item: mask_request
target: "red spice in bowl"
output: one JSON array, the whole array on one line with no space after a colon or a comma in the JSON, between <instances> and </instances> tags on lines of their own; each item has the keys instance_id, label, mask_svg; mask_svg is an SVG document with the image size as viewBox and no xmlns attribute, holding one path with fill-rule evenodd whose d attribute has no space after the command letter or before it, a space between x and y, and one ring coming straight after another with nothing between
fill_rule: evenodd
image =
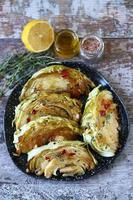
<instances>
[{"instance_id":1,"label":"red spice in bowl","mask_svg":"<svg viewBox=\"0 0 133 200\"><path fill-rule=\"evenodd\" d=\"M89 39L85 40L82 46L83 49L89 53L92 53L97 52L100 46L100 42L97 40L93 38L87 38Z\"/></svg>"},{"instance_id":2,"label":"red spice in bowl","mask_svg":"<svg viewBox=\"0 0 133 200\"><path fill-rule=\"evenodd\" d=\"M102 57L100 56L103 54L104 48L104 44L102 40L103 39L101 39L96 36L92 36L88 35L84 37L81 42L80 47L80 51L82 56L89 59L96 58Z\"/></svg>"}]
</instances>

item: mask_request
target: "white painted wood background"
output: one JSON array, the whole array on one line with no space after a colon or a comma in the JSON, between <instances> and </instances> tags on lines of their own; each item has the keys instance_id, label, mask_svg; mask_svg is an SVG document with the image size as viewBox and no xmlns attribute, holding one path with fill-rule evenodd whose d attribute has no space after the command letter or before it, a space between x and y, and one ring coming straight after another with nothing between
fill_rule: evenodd
<instances>
[{"instance_id":1,"label":"white painted wood background","mask_svg":"<svg viewBox=\"0 0 133 200\"><path fill-rule=\"evenodd\" d=\"M125 200L133 200L133 38L133 0L52 0L0 0L0 59L7 55L7 53L23 46L19 38L23 25L27 23L27 21L33 18L42 19L49 19L56 29L67 28L73 28L81 37L87 33L94 33L109 39L104 39L105 43L105 56L99 63L91 65L101 72L106 77L117 92L123 99L129 114L130 122L130 132L127 144L124 150L109 169L89 179L75 182L65 182L34 179L22 173L13 163L7 152L6 146L4 141L3 132L3 115L7 98L10 92L0 101L0 200L72 200Z\"/></svg>"},{"instance_id":2,"label":"white painted wood background","mask_svg":"<svg viewBox=\"0 0 133 200\"><path fill-rule=\"evenodd\" d=\"M102 36L107 37L133 37L133 0L0 0L0 38L19 38L23 26L28 20L32 18L43 19L48 19L52 22L56 29L67 28L72 28L81 36L89 32L94 32Z\"/></svg>"}]
</instances>

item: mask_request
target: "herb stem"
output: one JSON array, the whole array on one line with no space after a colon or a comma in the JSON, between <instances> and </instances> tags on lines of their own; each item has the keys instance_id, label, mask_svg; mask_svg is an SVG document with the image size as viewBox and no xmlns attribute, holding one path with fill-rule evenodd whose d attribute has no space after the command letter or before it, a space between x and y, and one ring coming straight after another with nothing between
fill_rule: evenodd
<instances>
[{"instance_id":1,"label":"herb stem","mask_svg":"<svg viewBox=\"0 0 133 200\"><path fill-rule=\"evenodd\" d=\"M16 52L15 54L11 55L4 60L2 64L0 64L0 73L2 78L4 74L4 78L3 80L6 84L6 88L8 89L12 89L16 83L26 76L30 75L36 71L37 70L41 69L41 68L46 66L49 62L53 62L54 60L51 53L49 52L38 53L22 52ZM0 88L0 92L1 96L6 93L3 91L5 90L5 86L3 89L1 85Z\"/></svg>"}]
</instances>

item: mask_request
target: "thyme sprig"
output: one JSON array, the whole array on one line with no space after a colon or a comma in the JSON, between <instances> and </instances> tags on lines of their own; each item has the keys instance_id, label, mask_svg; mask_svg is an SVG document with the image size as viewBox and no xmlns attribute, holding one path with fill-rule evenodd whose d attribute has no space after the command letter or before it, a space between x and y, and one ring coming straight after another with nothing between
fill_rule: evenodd
<instances>
[{"instance_id":1,"label":"thyme sprig","mask_svg":"<svg viewBox=\"0 0 133 200\"><path fill-rule=\"evenodd\" d=\"M27 75L29 75L40 69L44 67L49 63L54 61L55 60L52 56L52 53L50 52L36 53L38 54L26 52L16 52L16 53L9 56L0 64L0 79L4 78L4 85L3 87L1 83L0 90L0 96L3 96L5 92L8 88L11 89L15 86L15 84L19 82L21 79Z\"/></svg>"}]
</instances>

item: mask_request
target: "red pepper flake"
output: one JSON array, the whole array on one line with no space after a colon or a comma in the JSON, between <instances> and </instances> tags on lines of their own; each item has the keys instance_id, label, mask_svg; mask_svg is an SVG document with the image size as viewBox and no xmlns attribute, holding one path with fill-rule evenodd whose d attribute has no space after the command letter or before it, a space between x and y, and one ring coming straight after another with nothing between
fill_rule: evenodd
<instances>
[{"instance_id":1,"label":"red pepper flake","mask_svg":"<svg viewBox=\"0 0 133 200\"><path fill-rule=\"evenodd\" d=\"M37 112L34 108L32 111L32 114L36 114Z\"/></svg>"},{"instance_id":2,"label":"red pepper flake","mask_svg":"<svg viewBox=\"0 0 133 200\"><path fill-rule=\"evenodd\" d=\"M101 116L105 116L106 115L106 111L102 110L101 109L100 114Z\"/></svg>"},{"instance_id":3,"label":"red pepper flake","mask_svg":"<svg viewBox=\"0 0 133 200\"><path fill-rule=\"evenodd\" d=\"M61 152L62 155L66 154L67 152L64 148Z\"/></svg>"},{"instance_id":4,"label":"red pepper flake","mask_svg":"<svg viewBox=\"0 0 133 200\"><path fill-rule=\"evenodd\" d=\"M77 155L73 152L69 153L69 156L72 156Z\"/></svg>"},{"instance_id":5,"label":"red pepper flake","mask_svg":"<svg viewBox=\"0 0 133 200\"><path fill-rule=\"evenodd\" d=\"M103 99L102 102L102 104L106 110L111 106L112 102L109 100L107 100Z\"/></svg>"},{"instance_id":6,"label":"red pepper flake","mask_svg":"<svg viewBox=\"0 0 133 200\"><path fill-rule=\"evenodd\" d=\"M30 118L27 118L27 123L28 123L32 120Z\"/></svg>"},{"instance_id":7,"label":"red pepper flake","mask_svg":"<svg viewBox=\"0 0 133 200\"><path fill-rule=\"evenodd\" d=\"M104 108L107 109L109 108L111 104L110 103L106 103L105 105L104 103Z\"/></svg>"},{"instance_id":8,"label":"red pepper flake","mask_svg":"<svg viewBox=\"0 0 133 200\"><path fill-rule=\"evenodd\" d=\"M69 74L68 70L63 70L61 71L61 75L63 78L67 78L69 75Z\"/></svg>"},{"instance_id":9,"label":"red pepper flake","mask_svg":"<svg viewBox=\"0 0 133 200\"><path fill-rule=\"evenodd\" d=\"M46 160L50 160L50 157L46 156L45 158Z\"/></svg>"}]
</instances>

